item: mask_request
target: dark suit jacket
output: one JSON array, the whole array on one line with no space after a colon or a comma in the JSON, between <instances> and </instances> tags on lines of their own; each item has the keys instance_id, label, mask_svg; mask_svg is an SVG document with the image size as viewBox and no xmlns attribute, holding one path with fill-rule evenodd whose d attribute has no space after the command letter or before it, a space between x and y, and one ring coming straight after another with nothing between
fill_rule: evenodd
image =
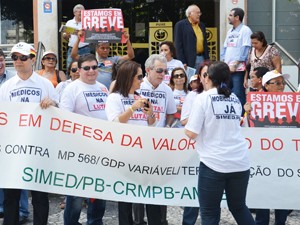
<instances>
[{"instance_id":1,"label":"dark suit jacket","mask_svg":"<svg viewBox=\"0 0 300 225\"><path fill-rule=\"evenodd\" d=\"M183 64L187 64L190 68L195 66L196 54L197 54L196 49L196 36L192 27L188 19L184 19L179 21L175 24L174 36L175 40L176 53L177 59L179 59ZM204 51L203 56L205 60L209 59L209 55L208 50L206 32L206 28L204 23L200 22L200 24L199 25L202 31L204 39L203 48L204 46Z\"/></svg>"}]
</instances>

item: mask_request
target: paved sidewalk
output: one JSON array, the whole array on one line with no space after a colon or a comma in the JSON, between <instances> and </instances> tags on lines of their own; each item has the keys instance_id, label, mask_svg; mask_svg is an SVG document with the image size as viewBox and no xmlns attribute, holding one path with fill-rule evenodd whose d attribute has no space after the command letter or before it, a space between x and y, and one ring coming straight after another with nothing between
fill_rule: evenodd
<instances>
[{"instance_id":1,"label":"paved sidewalk","mask_svg":"<svg viewBox=\"0 0 300 225\"><path fill-rule=\"evenodd\" d=\"M63 225L63 210L60 210L59 203L63 201L63 196L58 195L50 194L50 210L48 224L55 225ZM113 202L107 202L106 212L104 216L104 225L118 225L117 208L117 203ZM183 209L180 207L168 206L168 219L169 225L181 225ZM234 225L236 224L230 212L226 209L222 209L222 212L220 225ZM288 218L286 225L300 225L300 211L293 211ZM81 215L80 222L84 225L86 224L86 208L83 208ZM30 203L30 214L29 221L24 225L33 225L32 218L32 207ZM271 210L271 220L270 224L274 224L274 214ZM200 225L200 220L198 217L197 225ZM3 219L0 219L0 224L2 224ZM31 199L29 201L31 204Z\"/></svg>"}]
</instances>

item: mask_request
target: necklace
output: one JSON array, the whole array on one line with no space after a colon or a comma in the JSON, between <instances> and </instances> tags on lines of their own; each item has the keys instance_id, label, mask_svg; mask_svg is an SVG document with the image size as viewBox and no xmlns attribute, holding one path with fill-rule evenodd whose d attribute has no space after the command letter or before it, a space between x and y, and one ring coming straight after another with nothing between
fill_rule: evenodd
<instances>
[{"instance_id":1,"label":"necklace","mask_svg":"<svg viewBox=\"0 0 300 225\"><path fill-rule=\"evenodd\" d=\"M262 59L259 58L263 55L267 48L267 45L263 50L261 54L259 55L261 56L257 56L256 51L256 49L254 49L254 54L256 59L254 59L254 62L256 62Z\"/></svg>"}]
</instances>

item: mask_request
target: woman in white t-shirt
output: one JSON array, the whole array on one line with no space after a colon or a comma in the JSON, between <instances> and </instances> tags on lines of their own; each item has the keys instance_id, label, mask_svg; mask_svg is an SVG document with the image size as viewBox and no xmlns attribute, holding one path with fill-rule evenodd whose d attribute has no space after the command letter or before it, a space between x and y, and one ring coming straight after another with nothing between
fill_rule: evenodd
<instances>
[{"instance_id":1,"label":"woman in white t-shirt","mask_svg":"<svg viewBox=\"0 0 300 225\"><path fill-rule=\"evenodd\" d=\"M228 206L238 225L255 225L254 220L245 202L250 170L250 165L247 146L245 139L241 134L240 119L242 108L240 101L237 97L228 87L230 79L230 71L227 63L216 61L209 66L208 71L204 76L204 84L206 91L198 95L195 100L185 130L186 135L190 138L196 139L196 148L200 158L200 164L198 184L198 197L200 205L200 209L202 225L215 224L219 224L221 211L220 210L220 204L225 190Z\"/></svg>"},{"instance_id":2,"label":"woman in white t-shirt","mask_svg":"<svg viewBox=\"0 0 300 225\"><path fill-rule=\"evenodd\" d=\"M143 75L142 70L140 64L133 61L126 61L118 68L117 73L116 81L111 93L108 97L106 103L106 107L105 109L108 120L123 123L134 124L144 126L148 126L155 125L156 120L152 104L146 98L142 98L136 91L136 90L140 89L140 86L143 81ZM124 224L133 225L132 210L132 203L120 202L119 201L118 206L119 224ZM152 217L147 214L148 218L148 225L156 225L160 223L160 217ZM149 211L148 209L151 205L146 205L147 212ZM155 213L152 215L156 215Z\"/></svg>"},{"instance_id":3,"label":"woman in white t-shirt","mask_svg":"<svg viewBox=\"0 0 300 225\"><path fill-rule=\"evenodd\" d=\"M188 79L184 69L180 68L181 67L177 67L172 70L171 77L169 85L172 89L175 102L176 103L177 111L174 115L174 121L172 125L172 127L179 128L183 127L182 126L180 122L180 118L182 105L188 92L188 86L187 88Z\"/></svg>"},{"instance_id":4,"label":"woman in white t-shirt","mask_svg":"<svg viewBox=\"0 0 300 225\"><path fill-rule=\"evenodd\" d=\"M176 56L176 50L174 45L173 42L167 41L163 41L165 42L161 42L159 46L160 48L160 53L165 56L167 60L167 64L168 74L165 74L164 78L164 82L167 84L169 84L171 77L171 73L173 69L179 67L183 69L185 69L183 64L180 60L174 59Z\"/></svg>"}]
</instances>

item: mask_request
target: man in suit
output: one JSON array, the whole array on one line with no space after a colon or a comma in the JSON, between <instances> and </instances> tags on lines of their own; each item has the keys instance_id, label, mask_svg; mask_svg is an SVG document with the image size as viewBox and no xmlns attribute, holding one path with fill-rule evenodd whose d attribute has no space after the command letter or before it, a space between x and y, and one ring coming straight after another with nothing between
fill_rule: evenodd
<instances>
[{"instance_id":1,"label":"man in suit","mask_svg":"<svg viewBox=\"0 0 300 225\"><path fill-rule=\"evenodd\" d=\"M206 28L204 23L200 22L200 18L202 14L200 8L196 5L190 5L186 10L186 19L181 20L175 24L175 31L174 35L177 58L183 63L185 67L187 66L195 68L198 70L199 66L204 60L208 60L209 57L206 34Z\"/></svg>"}]
</instances>

